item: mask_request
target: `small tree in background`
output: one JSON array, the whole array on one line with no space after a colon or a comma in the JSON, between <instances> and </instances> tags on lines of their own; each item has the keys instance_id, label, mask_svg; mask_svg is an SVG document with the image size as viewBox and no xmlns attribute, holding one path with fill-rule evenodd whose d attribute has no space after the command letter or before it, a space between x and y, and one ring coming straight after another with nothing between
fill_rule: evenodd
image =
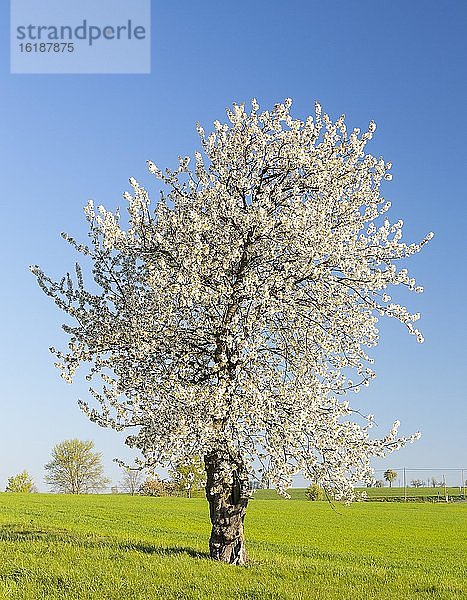
<instances>
[{"instance_id":1,"label":"small tree in background","mask_svg":"<svg viewBox=\"0 0 467 600\"><path fill-rule=\"evenodd\" d=\"M144 477L142 471L137 469L126 468L124 474L120 483L120 487L122 488L123 492L133 495L138 493L144 481Z\"/></svg>"},{"instance_id":2,"label":"small tree in background","mask_svg":"<svg viewBox=\"0 0 467 600\"><path fill-rule=\"evenodd\" d=\"M45 480L56 492L75 494L97 492L103 490L111 481L105 477L101 460L101 454L94 451L94 442L72 439L56 444L52 451L52 460L44 466L47 472Z\"/></svg>"},{"instance_id":3,"label":"small tree in background","mask_svg":"<svg viewBox=\"0 0 467 600\"><path fill-rule=\"evenodd\" d=\"M423 487L424 487L425 483L424 481L417 479L411 481L411 485L416 488Z\"/></svg>"},{"instance_id":4,"label":"small tree in background","mask_svg":"<svg viewBox=\"0 0 467 600\"><path fill-rule=\"evenodd\" d=\"M392 487L392 482L396 480L397 476L397 472L391 469L387 469L384 473L384 479L389 482L389 487Z\"/></svg>"},{"instance_id":5,"label":"small tree in background","mask_svg":"<svg viewBox=\"0 0 467 600\"><path fill-rule=\"evenodd\" d=\"M170 472L170 474L178 490L185 493L190 497L192 492L201 490L206 482L206 478L204 464L199 456L189 457L176 463L174 470Z\"/></svg>"},{"instance_id":6,"label":"small tree in background","mask_svg":"<svg viewBox=\"0 0 467 600\"><path fill-rule=\"evenodd\" d=\"M31 477L25 469L24 471L16 475L9 478L7 484L5 491L7 492L22 493L36 493L37 489Z\"/></svg>"},{"instance_id":7,"label":"small tree in background","mask_svg":"<svg viewBox=\"0 0 467 600\"><path fill-rule=\"evenodd\" d=\"M305 497L307 500L314 501L321 501L325 500L325 494L323 489L318 485L316 483L312 483L306 490L305 493Z\"/></svg>"}]
</instances>

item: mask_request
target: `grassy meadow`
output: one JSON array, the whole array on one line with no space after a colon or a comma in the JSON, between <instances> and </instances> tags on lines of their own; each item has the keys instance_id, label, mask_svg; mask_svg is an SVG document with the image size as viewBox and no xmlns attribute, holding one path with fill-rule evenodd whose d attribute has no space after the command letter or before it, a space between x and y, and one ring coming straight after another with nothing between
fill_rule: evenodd
<instances>
[{"instance_id":1,"label":"grassy meadow","mask_svg":"<svg viewBox=\"0 0 467 600\"><path fill-rule=\"evenodd\" d=\"M467 597L466 581L467 503L356 503L349 507L318 502L255 499L250 504L245 522L250 564L246 567L232 567L209 560L207 553L209 530L207 503L202 499L132 497L120 495L71 496L44 494L21 495L2 493L0 499L0 598L9 600L62 599L176 600L189 599L229 600L388 599L462 599Z\"/></svg>"}]
</instances>

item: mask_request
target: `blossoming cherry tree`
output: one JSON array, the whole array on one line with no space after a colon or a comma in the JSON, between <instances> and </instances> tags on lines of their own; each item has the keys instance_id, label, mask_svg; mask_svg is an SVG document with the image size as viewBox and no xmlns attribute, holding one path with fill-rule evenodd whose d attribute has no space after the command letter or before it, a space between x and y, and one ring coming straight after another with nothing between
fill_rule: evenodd
<instances>
[{"instance_id":1,"label":"blossoming cherry tree","mask_svg":"<svg viewBox=\"0 0 467 600\"><path fill-rule=\"evenodd\" d=\"M250 496L249 479L260 471L283 494L297 472L322 486L335 499L352 500L354 483L374 477L370 459L403 446L408 438L398 436L398 421L382 439L371 439L372 416L362 417L348 405L347 394L369 384L374 376L369 350L378 343L377 317L385 315L396 319L422 343L423 337L413 324L420 317L390 299L389 288L400 285L416 292L423 291L397 262L419 251L432 235L413 245L402 242L402 221L390 222L385 215L391 205L380 195L380 183L390 179L390 164L365 152L376 128L372 121L366 131L347 130L343 116L333 122L316 103L315 114L303 121L290 116L290 99L263 113L254 99L250 111L235 103L225 124L216 121L209 136L198 126L203 152L195 152L193 167L189 157L180 157L177 169L162 171L151 161L148 169L161 183L161 197L151 209L148 191L131 177L132 193L125 193L129 216L126 226L118 213L89 202L84 211L89 224L89 243L81 244L65 233L63 237L92 264L93 287L86 287L81 267L77 263L75 273L55 282L38 267L31 267L41 287L72 320L63 327L70 339L67 351L53 350L63 377L70 383L79 365L88 363L95 405L80 402L83 409L99 426L130 430L125 443L140 451L147 468L176 463L192 455L202 456L206 471L206 491L212 525L210 552L214 559L242 565L247 559L242 525Z\"/></svg>"}]
</instances>

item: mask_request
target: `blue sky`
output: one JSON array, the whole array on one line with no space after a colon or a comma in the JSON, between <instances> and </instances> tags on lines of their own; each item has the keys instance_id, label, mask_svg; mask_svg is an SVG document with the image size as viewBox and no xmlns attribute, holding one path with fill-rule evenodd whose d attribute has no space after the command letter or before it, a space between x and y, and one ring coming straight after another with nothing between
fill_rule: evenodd
<instances>
[{"instance_id":1,"label":"blue sky","mask_svg":"<svg viewBox=\"0 0 467 600\"><path fill-rule=\"evenodd\" d=\"M43 490L43 467L55 442L72 437L92 439L103 454L107 473L116 482L121 474L111 458L130 456L117 433L100 429L81 414L75 399L86 394L84 386L68 386L58 376L47 347L60 344L62 315L40 291L27 265L39 264L49 273L58 276L73 266L74 254L59 235L62 230L84 239L86 232L82 209L89 197L108 207L124 206L121 196L131 175L145 182L156 196L157 184L146 175L146 158L162 166L173 166L179 154L191 154L198 143L194 123L199 120L207 130L214 119L223 119L226 106L256 97L265 109L288 96L294 100L293 113L302 118L312 112L315 98L333 118L345 112L348 125L364 128L374 118L379 128L368 150L393 162L393 181L383 190L392 203L391 218L405 220L405 240L416 241L431 229L437 234L428 247L411 261L411 271L426 291L423 295L410 295L408 307L423 314L420 323L426 342L421 346L396 323L382 325L381 343L375 354L377 380L352 401L363 410L374 412L381 434L398 417L406 434L421 428L422 440L380 462L377 467L467 468L467 424L465 403L466 339L465 299L467 292L465 259L467 135L466 41L467 9L465 2L343 1L318 2L302 0L223 3L210 0L198 2L152 2L152 73L148 75L10 75L7 2L1 7L0 138L1 204L3 223L0 245L2 337L1 352L0 490L10 475L27 468Z\"/></svg>"}]
</instances>

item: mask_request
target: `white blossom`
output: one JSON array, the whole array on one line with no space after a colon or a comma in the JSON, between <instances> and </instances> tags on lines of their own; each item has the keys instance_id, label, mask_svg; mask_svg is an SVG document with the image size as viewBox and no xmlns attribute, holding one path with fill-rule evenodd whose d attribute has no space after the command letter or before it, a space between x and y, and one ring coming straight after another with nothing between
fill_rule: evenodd
<instances>
[{"instance_id":1,"label":"white blossom","mask_svg":"<svg viewBox=\"0 0 467 600\"><path fill-rule=\"evenodd\" d=\"M411 325L420 317L392 300L386 289L401 285L416 292L422 292L405 268L397 269L397 263L419 251L433 233L417 244L402 243L402 221L391 222L385 216L391 205L380 193L380 183L391 178L391 164L366 153L366 145L377 128L372 120L366 133L354 128L348 135L343 116L334 123L316 102L315 115L303 121L290 116L291 99L262 113L255 99L249 114L241 104L228 111L228 124L217 122L208 137L198 124L203 153L196 151L193 172L189 157L180 157L177 169L162 171L150 160L147 168L166 187L152 211L147 191L132 177L130 183L133 192L123 195L128 202L128 227L124 227L118 214L89 202L84 210L90 225L90 246L79 245L65 233L64 237L93 263L94 286L86 289L78 265L74 282L69 274L57 283L33 266L40 286L73 321L63 329L71 336L68 351L53 350L63 377L70 382L80 364L89 363L88 379L101 379L91 390L97 406L81 402L82 409L99 425L116 429L133 428L126 444L141 450L148 468L178 460L191 452L201 456L221 446L253 469L259 460L278 489L284 491L298 471L323 486L337 498L351 499L355 482L372 479L371 458L396 449L420 436L398 437L398 421L382 439L369 438L374 416L362 417L350 408L347 394L369 384L375 375L368 351L379 342L378 315L393 317L422 343L423 335ZM226 460L223 477L231 478L231 467Z\"/></svg>"}]
</instances>

